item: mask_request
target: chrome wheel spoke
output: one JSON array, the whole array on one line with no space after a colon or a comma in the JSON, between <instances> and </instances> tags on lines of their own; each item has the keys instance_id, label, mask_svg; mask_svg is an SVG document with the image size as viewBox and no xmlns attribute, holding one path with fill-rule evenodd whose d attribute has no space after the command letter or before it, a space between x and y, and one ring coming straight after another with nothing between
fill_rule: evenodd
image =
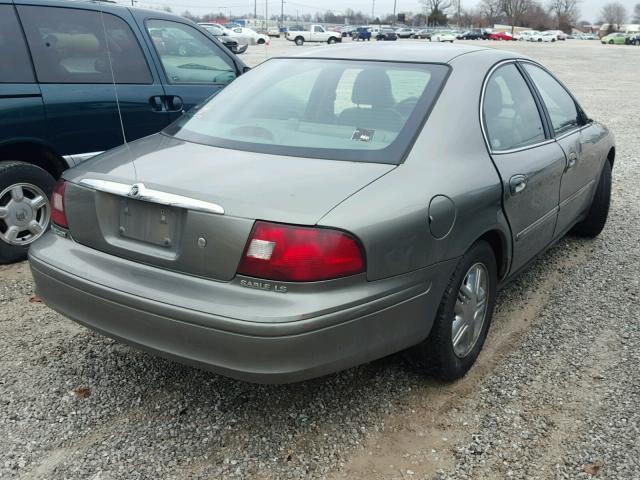
<instances>
[{"instance_id":1,"label":"chrome wheel spoke","mask_svg":"<svg viewBox=\"0 0 640 480\"><path fill-rule=\"evenodd\" d=\"M31 208L35 211L36 211L45 206L48 202L46 198L42 196L38 195L30 201Z\"/></svg>"},{"instance_id":2,"label":"chrome wheel spoke","mask_svg":"<svg viewBox=\"0 0 640 480\"><path fill-rule=\"evenodd\" d=\"M14 202L22 202L24 198L24 193L22 187L23 186L17 185L11 189L11 196Z\"/></svg>"},{"instance_id":3,"label":"chrome wheel spoke","mask_svg":"<svg viewBox=\"0 0 640 480\"><path fill-rule=\"evenodd\" d=\"M27 228L33 235L37 235L41 233L43 230L43 228L41 224L35 220L32 220L29 224Z\"/></svg>"},{"instance_id":4,"label":"chrome wheel spoke","mask_svg":"<svg viewBox=\"0 0 640 480\"><path fill-rule=\"evenodd\" d=\"M454 348L458 346L465 335L469 328L469 326L465 324L457 331L457 332L453 338L453 344Z\"/></svg>"},{"instance_id":5,"label":"chrome wheel spoke","mask_svg":"<svg viewBox=\"0 0 640 480\"><path fill-rule=\"evenodd\" d=\"M0 219L4 219L4 218L8 217L9 213L8 209L5 207L0 207Z\"/></svg>"},{"instance_id":6,"label":"chrome wheel spoke","mask_svg":"<svg viewBox=\"0 0 640 480\"><path fill-rule=\"evenodd\" d=\"M6 230L5 235L6 240L10 243L15 242L20 232L19 228L15 226L11 226Z\"/></svg>"}]
</instances>

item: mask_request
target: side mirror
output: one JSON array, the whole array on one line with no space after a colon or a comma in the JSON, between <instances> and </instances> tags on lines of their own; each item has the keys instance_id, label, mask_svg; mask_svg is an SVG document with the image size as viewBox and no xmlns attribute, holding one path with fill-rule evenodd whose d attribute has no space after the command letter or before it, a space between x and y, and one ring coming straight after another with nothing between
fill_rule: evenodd
<instances>
[{"instance_id":1,"label":"side mirror","mask_svg":"<svg viewBox=\"0 0 640 480\"><path fill-rule=\"evenodd\" d=\"M252 67L244 66L242 70L242 72L243 74L248 72L252 69L250 68Z\"/></svg>"}]
</instances>

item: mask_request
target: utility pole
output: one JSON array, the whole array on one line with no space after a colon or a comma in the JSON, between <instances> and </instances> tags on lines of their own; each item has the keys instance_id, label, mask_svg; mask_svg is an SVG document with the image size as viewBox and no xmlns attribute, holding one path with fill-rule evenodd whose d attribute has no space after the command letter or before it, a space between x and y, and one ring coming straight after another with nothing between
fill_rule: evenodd
<instances>
[{"instance_id":1,"label":"utility pole","mask_svg":"<svg viewBox=\"0 0 640 480\"><path fill-rule=\"evenodd\" d=\"M265 29L268 30L268 0L265 0Z\"/></svg>"},{"instance_id":2,"label":"utility pole","mask_svg":"<svg viewBox=\"0 0 640 480\"><path fill-rule=\"evenodd\" d=\"M460 22L461 8L461 0L457 0L457 27L459 30L460 26Z\"/></svg>"},{"instance_id":3,"label":"utility pole","mask_svg":"<svg viewBox=\"0 0 640 480\"><path fill-rule=\"evenodd\" d=\"M254 19L257 19L257 0L254 0Z\"/></svg>"},{"instance_id":4,"label":"utility pole","mask_svg":"<svg viewBox=\"0 0 640 480\"><path fill-rule=\"evenodd\" d=\"M372 0L372 10L371 21L373 22L375 19L375 13L374 15L375 7L375 0Z\"/></svg>"},{"instance_id":5,"label":"utility pole","mask_svg":"<svg viewBox=\"0 0 640 480\"><path fill-rule=\"evenodd\" d=\"M281 0L281 16L280 23L282 27L284 24L284 15L283 11L284 5L284 0Z\"/></svg>"},{"instance_id":6,"label":"utility pole","mask_svg":"<svg viewBox=\"0 0 640 480\"><path fill-rule=\"evenodd\" d=\"M395 24L397 16L396 15L396 1L398 0L394 0L393 16L393 20L392 24Z\"/></svg>"}]
</instances>

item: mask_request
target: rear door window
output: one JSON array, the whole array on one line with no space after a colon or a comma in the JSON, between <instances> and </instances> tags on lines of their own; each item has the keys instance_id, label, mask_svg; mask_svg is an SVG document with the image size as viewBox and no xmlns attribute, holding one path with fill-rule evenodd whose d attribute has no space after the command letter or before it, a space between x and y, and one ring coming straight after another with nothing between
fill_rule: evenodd
<instances>
[{"instance_id":1,"label":"rear door window","mask_svg":"<svg viewBox=\"0 0 640 480\"><path fill-rule=\"evenodd\" d=\"M35 81L30 58L21 29L12 5L0 5L0 83L34 83Z\"/></svg>"},{"instance_id":2,"label":"rear door window","mask_svg":"<svg viewBox=\"0 0 640 480\"><path fill-rule=\"evenodd\" d=\"M41 83L111 83L152 84L152 77L144 55L132 31L125 21L113 15L96 11L67 8L32 6L18 6L34 61L37 75Z\"/></svg>"},{"instance_id":3,"label":"rear door window","mask_svg":"<svg viewBox=\"0 0 640 480\"><path fill-rule=\"evenodd\" d=\"M166 73L167 81L172 84L215 84L226 85L236 78L235 68L231 61L221 49L202 33L191 26L176 22L164 20L147 20L146 27Z\"/></svg>"},{"instance_id":4,"label":"rear door window","mask_svg":"<svg viewBox=\"0 0 640 480\"><path fill-rule=\"evenodd\" d=\"M560 135L569 131L580 125L580 117L578 109L574 100L567 92L562 85L549 74L541 68L531 64L525 64L524 67L536 86L542 97L550 117L553 128L556 135Z\"/></svg>"},{"instance_id":5,"label":"rear door window","mask_svg":"<svg viewBox=\"0 0 640 480\"><path fill-rule=\"evenodd\" d=\"M514 64L508 64L497 69L492 75L486 85L483 102L483 112L486 134L492 150L501 151L525 147L546 140L542 121L531 91L520 72Z\"/></svg>"}]
</instances>

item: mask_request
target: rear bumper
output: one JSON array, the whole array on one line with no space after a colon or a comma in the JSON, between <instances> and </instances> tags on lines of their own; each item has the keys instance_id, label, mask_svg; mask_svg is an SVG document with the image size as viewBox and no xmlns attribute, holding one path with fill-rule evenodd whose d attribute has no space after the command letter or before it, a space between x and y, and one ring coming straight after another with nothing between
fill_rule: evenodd
<instances>
[{"instance_id":1,"label":"rear bumper","mask_svg":"<svg viewBox=\"0 0 640 480\"><path fill-rule=\"evenodd\" d=\"M315 377L363 363L402 350L423 340L429 333L441 293L450 265L445 263L420 272L421 281L415 283L415 271L405 288L374 299L364 298L360 304L345 306L326 313L304 315L297 321L290 321L284 310L281 317L260 322L224 317L185 306L166 303L131 293L127 281L141 282L140 270L152 268L113 257L114 269L119 271L125 263L130 270L129 276L116 286L106 274L103 280L96 278L91 257L111 257L49 233L33 245L30 254L30 262L38 293L50 307L77 322L106 335L149 351L238 379L261 383L287 383ZM255 303L255 291L224 282L223 288L237 288L247 295L244 306L248 318L274 299L287 296L271 292L256 292L264 296L264 304ZM233 296L220 298L215 294L220 282L207 281L211 284L210 304L215 312L217 304L238 300ZM304 301L307 296L294 294L286 300L293 311L297 308L292 302ZM328 291L315 294L333 296L336 304L341 302L340 293ZM175 279L182 277L186 283L192 280L188 276L171 273ZM168 272L156 271L160 277ZM162 279L154 289L166 282Z\"/></svg>"}]
</instances>

